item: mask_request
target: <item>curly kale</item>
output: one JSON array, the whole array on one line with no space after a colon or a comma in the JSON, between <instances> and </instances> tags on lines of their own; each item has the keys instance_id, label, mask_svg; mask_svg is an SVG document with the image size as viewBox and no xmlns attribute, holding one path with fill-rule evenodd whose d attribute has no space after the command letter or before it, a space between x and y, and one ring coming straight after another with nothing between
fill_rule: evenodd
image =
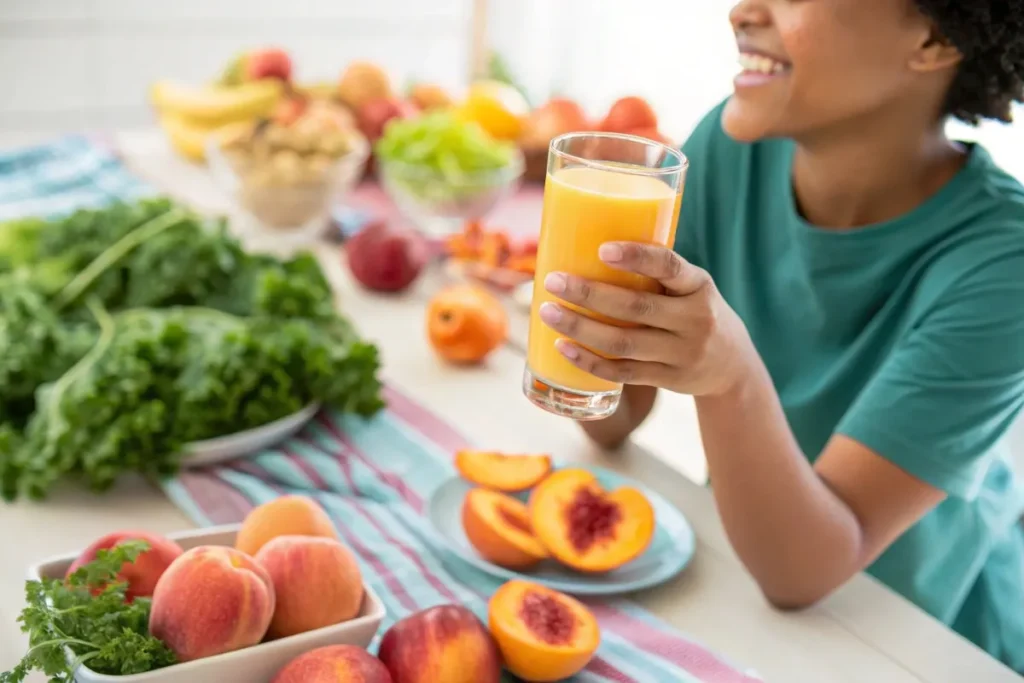
<instances>
[{"instance_id":1,"label":"curly kale","mask_svg":"<svg viewBox=\"0 0 1024 683\"><path fill-rule=\"evenodd\" d=\"M360 340L353 328L335 309L331 288L316 259L306 254L287 261L245 252L220 220L204 218L167 200L149 200L135 204L118 204L106 210L81 212L43 227L25 222L18 230L21 239L0 239L0 260L7 254L6 286L0 288L0 492L5 498L44 497L58 481L70 476L101 492L127 471L160 478L176 472L187 443L258 427L316 403L369 416L381 407L377 348ZM54 264L74 264L63 279L47 275L44 287L37 279L41 268L61 272Z\"/></svg>"}]
</instances>

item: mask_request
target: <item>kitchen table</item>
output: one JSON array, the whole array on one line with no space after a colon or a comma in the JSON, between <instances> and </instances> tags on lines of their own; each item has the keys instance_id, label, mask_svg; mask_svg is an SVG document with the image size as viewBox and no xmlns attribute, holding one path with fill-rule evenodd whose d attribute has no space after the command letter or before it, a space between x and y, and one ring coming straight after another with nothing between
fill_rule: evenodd
<instances>
[{"instance_id":1,"label":"kitchen table","mask_svg":"<svg viewBox=\"0 0 1024 683\"><path fill-rule=\"evenodd\" d=\"M684 431L669 439L646 438L615 453L605 453L589 444L575 423L539 411L522 397L520 388L526 320L522 312L513 312L510 344L494 353L482 367L455 369L437 361L424 334L424 304L441 276L434 271L403 296L375 296L359 290L345 273L338 246L325 244L316 247L338 292L340 304L365 335L380 346L386 380L436 412L473 441L496 449L550 452L566 460L607 467L640 480L671 500L689 519L699 539L694 561L678 579L635 597L645 608L721 654L756 671L771 683L990 683L1019 681L1018 676L868 576L859 576L814 608L798 613L781 613L769 607L731 549L708 490L682 474L673 464L673 454L703 452L689 401L671 402ZM15 626L27 564L47 556L75 551L99 535L127 526L165 532L191 527L190 522L158 490L139 480L125 480L104 496L94 496L68 487L43 503L22 502L0 507L0 538L5 562L0 563L0 671L11 667L25 645ZM176 159L155 130L119 134L116 141L128 164L160 188L203 209L221 212L231 208L204 170Z\"/></svg>"}]
</instances>

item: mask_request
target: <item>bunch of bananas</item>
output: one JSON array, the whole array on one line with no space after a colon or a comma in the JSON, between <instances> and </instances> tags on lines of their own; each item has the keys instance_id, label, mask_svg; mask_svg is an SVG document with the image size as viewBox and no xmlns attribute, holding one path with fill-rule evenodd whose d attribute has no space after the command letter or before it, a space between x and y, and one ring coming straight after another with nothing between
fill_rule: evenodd
<instances>
[{"instance_id":1,"label":"bunch of bananas","mask_svg":"<svg viewBox=\"0 0 1024 683\"><path fill-rule=\"evenodd\" d=\"M218 79L211 84L195 85L163 79L150 86L149 101L156 111L158 120L173 148L185 158L194 161L204 161L207 141L217 131L232 124L269 117L291 92L292 65L290 57L280 49L264 49L246 53L233 60Z\"/></svg>"},{"instance_id":2,"label":"bunch of bananas","mask_svg":"<svg viewBox=\"0 0 1024 683\"><path fill-rule=\"evenodd\" d=\"M283 84L279 81L267 79L233 86L214 85L197 87L170 81L159 81L151 86L150 99L157 112L159 122L173 148L185 158L194 161L204 161L207 141L218 130L230 124L248 121L268 116L274 111L284 94Z\"/></svg>"}]
</instances>

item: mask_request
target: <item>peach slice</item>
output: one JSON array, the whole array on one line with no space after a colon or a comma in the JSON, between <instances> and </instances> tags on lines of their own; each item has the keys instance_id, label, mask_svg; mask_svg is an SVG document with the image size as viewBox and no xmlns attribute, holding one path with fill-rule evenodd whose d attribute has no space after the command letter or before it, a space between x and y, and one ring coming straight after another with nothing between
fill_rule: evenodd
<instances>
[{"instance_id":1,"label":"peach slice","mask_svg":"<svg viewBox=\"0 0 1024 683\"><path fill-rule=\"evenodd\" d=\"M525 491L531 488L548 476L552 469L552 461L550 455L516 455L485 451L461 450L456 453L455 464L460 474L467 480L474 484L488 489L510 493Z\"/></svg>"},{"instance_id":2,"label":"peach slice","mask_svg":"<svg viewBox=\"0 0 1024 683\"><path fill-rule=\"evenodd\" d=\"M610 492L605 491L592 473L582 469L564 469L555 472L533 490L529 503L531 525L538 539L557 560L570 567L585 572L601 572L613 570L636 558L649 546L655 531L655 512L645 495L635 488L623 487Z\"/></svg>"},{"instance_id":3,"label":"peach slice","mask_svg":"<svg viewBox=\"0 0 1024 683\"><path fill-rule=\"evenodd\" d=\"M489 602L489 627L504 658L506 669L525 681L539 683L563 680L576 674L587 665L600 645L601 633L595 617L581 602L554 590L522 580L514 580L502 585Z\"/></svg>"},{"instance_id":4,"label":"peach slice","mask_svg":"<svg viewBox=\"0 0 1024 683\"><path fill-rule=\"evenodd\" d=\"M463 526L468 539L480 555L494 564L511 569L527 569L548 557L548 553L535 536L530 524L529 511L525 504L511 496L481 488L470 490L463 503L462 512Z\"/></svg>"}]
</instances>

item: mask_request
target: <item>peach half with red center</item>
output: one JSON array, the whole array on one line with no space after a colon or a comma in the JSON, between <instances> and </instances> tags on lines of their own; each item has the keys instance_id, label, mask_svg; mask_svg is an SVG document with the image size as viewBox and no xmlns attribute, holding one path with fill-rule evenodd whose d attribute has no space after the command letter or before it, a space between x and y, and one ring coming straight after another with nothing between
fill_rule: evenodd
<instances>
[{"instance_id":1,"label":"peach half with red center","mask_svg":"<svg viewBox=\"0 0 1024 683\"><path fill-rule=\"evenodd\" d=\"M463 502L462 511L463 528L470 543L483 558L497 565L512 569L528 569L549 556L545 548L538 540L533 531L527 506L519 500L505 494L476 487L468 493Z\"/></svg>"},{"instance_id":2,"label":"peach half with red center","mask_svg":"<svg viewBox=\"0 0 1024 683\"><path fill-rule=\"evenodd\" d=\"M607 492L592 472L572 468L558 471L548 477L533 490L529 501L530 521L537 538L553 557L569 567L586 572L605 572L618 568L639 556L649 546L655 531L655 512L647 497L640 491L631 487L623 487Z\"/></svg>"},{"instance_id":3,"label":"peach half with red center","mask_svg":"<svg viewBox=\"0 0 1024 683\"><path fill-rule=\"evenodd\" d=\"M521 679L533 683L559 681L571 677L586 667L599 647L601 638L600 628L593 614L579 601L551 589L522 580L513 580L503 585L489 601L489 626L504 659L506 668Z\"/></svg>"},{"instance_id":4,"label":"peach half with red center","mask_svg":"<svg viewBox=\"0 0 1024 683\"><path fill-rule=\"evenodd\" d=\"M527 491L548 476L552 469L552 460L550 456L541 454L531 455L507 454L489 451L462 450L456 453L455 464L461 476L475 485L492 490L510 493Z\"/></svg>"}]
</instances>

